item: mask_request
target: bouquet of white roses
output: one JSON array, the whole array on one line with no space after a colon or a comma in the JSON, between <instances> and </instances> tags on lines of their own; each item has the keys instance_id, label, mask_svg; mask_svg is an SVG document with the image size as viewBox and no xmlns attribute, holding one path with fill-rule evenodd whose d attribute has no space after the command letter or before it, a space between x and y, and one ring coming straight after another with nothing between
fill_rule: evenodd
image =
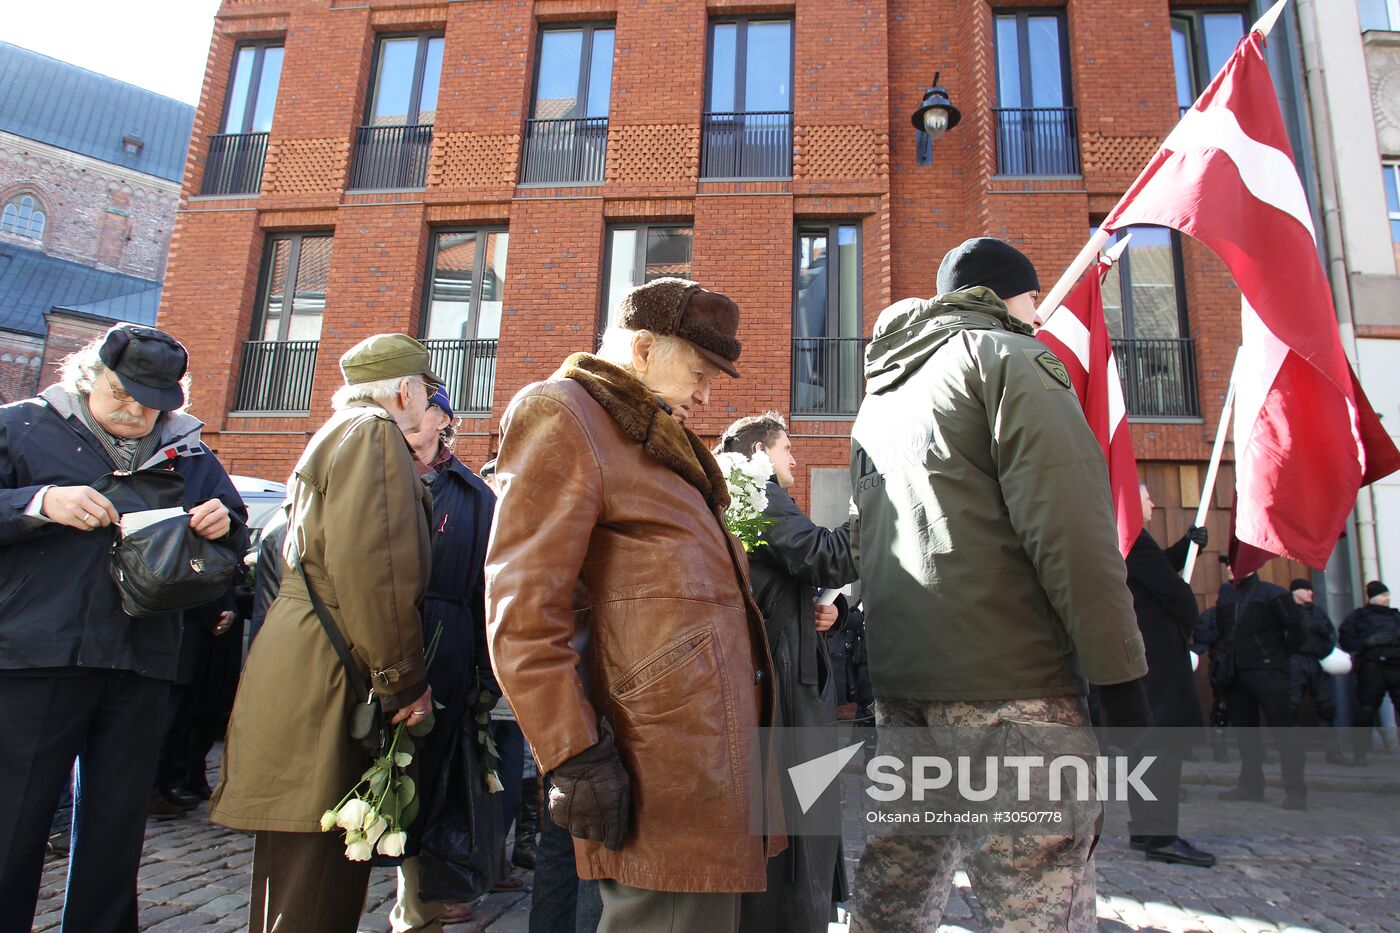
<instances>
[{"instance_id":1,"label":"bouquet of white roses","mask_svg":"<svg viewBox=\"0 0 1400 933\"><path fill-rule=\"evenodd\" d=\"M722 452L715 457L725 477L731 501L723 516L727 527L741 542L748 553L767 543L761 539L762 530L773 521L762 517L768 505L766 485L773 472L771 460L765 452L757 451L750 459L737 452Z\"/></svg>"}]
</instances>

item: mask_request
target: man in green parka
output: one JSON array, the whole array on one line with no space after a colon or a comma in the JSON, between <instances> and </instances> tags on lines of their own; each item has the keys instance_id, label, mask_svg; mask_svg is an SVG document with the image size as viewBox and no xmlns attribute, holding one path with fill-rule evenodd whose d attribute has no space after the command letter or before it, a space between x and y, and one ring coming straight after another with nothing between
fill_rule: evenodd
<instances>
[{"instance_id":1,"label":"man in green parka","mask_svg":"<svg viewBox=\"0 0 1400 933\"><path fill-rule=\"evenodd\" d=\"M878 728L995 730L1027 725L1088 727L1087 683L1099 684L1112 725L1148 725L1151 717L1140 682L1147 668L1116 533L1104 459L1059 360L1031 335L1039 282L1029 259L1004 241L977 237L949 252L940 265L936 298L903 300L880 313L866 357L867 394L852 433L852 544L865 588L866 630ZM968 837L887 835L871 840L860 865L854 931L936 928L960 862L965 866L991 929L1084 930L1094 929L1093 834L1081 831L1072 834Z\"/></svg>"}]
</instances>

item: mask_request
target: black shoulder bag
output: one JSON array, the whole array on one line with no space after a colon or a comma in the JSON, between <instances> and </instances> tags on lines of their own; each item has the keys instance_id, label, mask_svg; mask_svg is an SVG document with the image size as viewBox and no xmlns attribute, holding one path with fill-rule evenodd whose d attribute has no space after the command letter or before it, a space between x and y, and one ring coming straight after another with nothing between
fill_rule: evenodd
<instances>
[{"instance_id":1,"label":"black shoulder bag","mask_svg":"<svg viewBox=\"0 0 1400 933\"><path fill-rule=\"evenodd\" d=\"M118 530L111 549L109 571L119 593L124 613L135 618L157 617L198 607L221 597L229 589L240 566L239 556L229 547L200 537L190 527L187 514L155 523L125 535ZM184 478L173 470L148 469L132 472L120 471L103 476L93 483L93 488L110 500L119 513L183 507Z\"/></svg>"},{"instance_id":2,"label":"black shoulder bag","mask_svg":"<svg viewBox=\"0 0 1400 933\"><path fill-rule=\"evenodd\" d=\"M378 756L387 742L388 729L382 708L374 699L369 685L353 659L348 645L302 567L299 551L293 547L291 565L302 578L314 610L345 672L347 680L358 702L352 714L349 735L371 756Z\"/></svg>"}]
</instances>

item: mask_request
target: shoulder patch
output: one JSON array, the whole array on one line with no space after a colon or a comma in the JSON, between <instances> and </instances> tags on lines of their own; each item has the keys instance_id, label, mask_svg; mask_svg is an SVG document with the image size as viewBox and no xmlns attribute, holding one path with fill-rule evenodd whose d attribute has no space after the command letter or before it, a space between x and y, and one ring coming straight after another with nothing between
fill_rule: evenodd
<instances>
[{"instance_id":1,"label":"shoulder patch","mask_svg":"<svg viewBox=\"0 0 1400 933\"><path fill-rule=\"evenodd\" d=\"M1047 349L1027 349L1022 351L1033 365L1032 368L1040 378L1046 389L1072 389L1072 382L1066 368L1053 352Z\"/></svg>"}]
</instances>

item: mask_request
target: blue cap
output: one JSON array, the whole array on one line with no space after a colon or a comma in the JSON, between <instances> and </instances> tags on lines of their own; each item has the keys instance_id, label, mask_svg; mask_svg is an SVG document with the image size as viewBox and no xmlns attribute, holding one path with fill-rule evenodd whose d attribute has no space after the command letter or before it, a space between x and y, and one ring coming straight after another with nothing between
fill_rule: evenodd
<instances>
[{"instance_id":1,"label":"blue cap","mask_svg":"<svg viewBox=\"0 0 1400 933\"><path fill-rule=\"evenodd\" d=\"M428 400L429 404L438 406L450 419L455 417L453 410L444 387L440 385L435 392Z\"/></svg>"}]
</instances>

